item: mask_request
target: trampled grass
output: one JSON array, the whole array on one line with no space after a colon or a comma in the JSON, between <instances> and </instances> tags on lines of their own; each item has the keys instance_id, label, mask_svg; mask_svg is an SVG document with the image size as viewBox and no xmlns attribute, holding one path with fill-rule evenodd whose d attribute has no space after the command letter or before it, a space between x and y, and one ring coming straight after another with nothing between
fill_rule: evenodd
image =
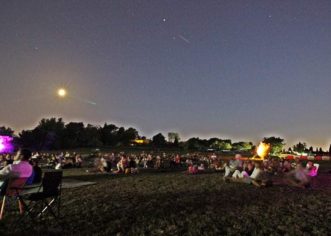
<instances>
[{"instance_id":1,"label":"trampled grass","mask_svg":"<svg viewBox=\"0 0 331 236\"><path fill-rule=\"evenodd\" d=\"M250 185L235 183L224 183L220 173L211 173L192 176L186 175L182 172L157 172L141 173L137 175L109 175L85 173L81 170L65 171L65 176L83 180L96 181L98 184L71 189L64 189L62 193L62 211L61 228L52 218L46 219L37 227L29 228L30 221L25 225L13 229L12 222L16 216L8 216L0 224L0 235L15 233L35 234L98 235L222 235L245 235L249 234L264 235L303 235L307 234L326 235L331 232L331 190L329 185L317 185L317 188L305 190L280 185L267 188L257 188ZM325 173L320 176L320 181L330 181L330 174Z\"/></svg>"}]
</instances>

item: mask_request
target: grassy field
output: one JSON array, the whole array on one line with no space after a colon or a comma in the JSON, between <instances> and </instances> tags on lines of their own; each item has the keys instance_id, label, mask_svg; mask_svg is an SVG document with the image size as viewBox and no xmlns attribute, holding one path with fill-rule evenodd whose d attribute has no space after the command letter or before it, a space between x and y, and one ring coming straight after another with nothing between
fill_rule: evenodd
<instances>
[{"instance_id":1,"label":"grassy field","mask_svg":"<svg viewBox=\"0 0 331 236\"><path fill-rule=\"evenodd\" d=\"M260 235L328 235L331 231L331 178L327 168L323 168L313 189L303 190L281 185L260 189L250 185L223 182L221 173L211 173L192 176L186 175L182 172L162 172L148 171L135 175L111 175L87 173L83 170L65 170L65 178L94 181L98 184L71 189L64 189L62 195L62 212L61 227L50 218L40 223L38 227L28 229L29 221L23 226L13 227L12 223L15 217L10 215L0 222L0 235L13 234L41 235L50 234L57 235L61 234L70 235L224 235L245 235L249 234Z\"/></svg>"}]
</instances>

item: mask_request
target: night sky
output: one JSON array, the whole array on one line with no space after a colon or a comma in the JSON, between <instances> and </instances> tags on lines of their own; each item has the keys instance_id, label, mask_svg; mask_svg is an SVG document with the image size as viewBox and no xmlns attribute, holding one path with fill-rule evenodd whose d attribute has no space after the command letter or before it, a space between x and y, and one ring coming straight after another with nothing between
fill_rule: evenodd
<instances>
[{"instance_id":1,"label":"night sky","mask_svg":"<svg viewBox=\"0 0 331 236\"><path fill-rule=\"evenodd\" d=\"M88 1L79 0L33 1L0 0L0 125L8 125L17 131L34 127L42 117L63 117L65 121L82 121L100 125L106 122L137 128L141 134L150 137L160 131L165 134L170 131L179 132L183 140L193 136L231 138L235 141L248 140L256 142L265 136L274 135L284 137L290 146L298 141L305 141L310 145L327 147L331 141L331 1L306 0L270 1L144 0ZM55 95L59 87L66 87L69 96L63 100Z\"/></svg>"}]
</instances>

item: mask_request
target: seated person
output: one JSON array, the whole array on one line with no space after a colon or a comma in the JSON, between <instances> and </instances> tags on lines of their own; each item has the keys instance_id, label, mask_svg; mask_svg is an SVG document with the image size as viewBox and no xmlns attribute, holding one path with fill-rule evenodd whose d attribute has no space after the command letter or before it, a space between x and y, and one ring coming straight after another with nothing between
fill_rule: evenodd
<instances>
[{"instance_id":1,"label":"seated person","mask_svg":"<svg viewBox=\"0 0 331 236\"><path fill-rule=\"evenodd\" d=\"M105 158L103 157L100 158L99 168L98 168L100 172L104 173L105 172L108 170L108 164Z\"/></svg>"},{"instance_id":2,"label":"seated person","mask_svg":"<svg viewBox=\"0 0 331 236\"><path fill-rule=\"evenodd\" d=\"M125 173L125 169L126 169L128 165L128 161L126 156L124 155L122 155L120 160L117 164L117 167L118 171L116 172L121 173L121 172Z\"/></svg>"},{"instance_id":3,"label":"seated person","mask_svg":"<svg viewBox=\"0 0 331 236\"><path fill-rule=\"evenodd\" d=\"M19 160L16 164L10 164L6 166L1 170L0 171L0 175L4 177L4 181L0 181L0 189L2 193L6 188L6 181L10 178L28 178L32 175L33 169L34 168L30 165L29 161L31 157L31 151L27 150L28 149L19 150L17 155Z\"/></svg>"},{"instance_id":4,"label":"seated person","mask_svg":"<svg viewBox=\"0 0 331 236\"><path fill-rule=\"evenodd\" d=\"M155 169L160 169L161 167L161 157L158 155L156 156Z\"/></svg>"},{"instance_id":5,"label":"seated person","mask_svg":"<svg viewBox=\"0 0 331 236\"><path fill-rule=\"evenodd\" d=\"M178 154L176 155L174 160L176 165L179 166L181 165L181 158Z\"/></svg>"},{"instance_id":6,"label":"seated person","mask_svg":"<svg viewBox=\"0 0 331 236\"><path fill-rule=\"evenodd\" d=\"M279 171L279 172L284 173L290 172L292 169L291 163L287 160L284 161L284 162L280 164Z\"/></svg>"},{"instance_id":7,"label":"seated person","mask_svg":"<svg viewBox=\"0 0 331 236\"><path fill-rule=\"evenodd\" d=\"M81 156L77 154L75 157L75 165L78 169L79 168L82 166L82 160Z\"/></svg>"},{"instance_id":8,"label":"seated person","mask_svg":"<svg viewBox=\"0 0 331 236\"><path fill-rule=\"evenodd\" d=\"M38 163L39 162L35 159L30 162L31 166L32 164L33 170L32 174L29 178L26 183L26 184L31 185L29 184L34 184L41 183L42 177L42 170L39 166Z\"/></svg>"},{"instance_id":9,"label":"seated person","mask_svg":"<svg viewBox=\"0 0 331 236\"><path fill-rule=\"evenodd\" d=\"M137 164L135 160L133 159L135 158L129 158L129 162L128 167L129 168L131 173L133 174L138 173Z\"/></svg>"},{"instance_id":10,"label":"seated person","mask_svg":"<svg viewBox=\"0 0 331 236\"><path fill-rule=\"evenodd\" d=\"M189 164L188 170L188 174L197 174L198 173L198 169L197 165L195 165L191 164L190 166Z\"/></svg>"},{"instance_id":11,"label":"seated person","mask_svg":"<svg viewBox=\"0 0 331 236\"><path fill-rule=\"evenodd\" d=\"M204 164L202 162L198 167L198 171L200 172L204 172L205 170Z\"/></svg>"},{"instance_id":12,"label":"seated person","mask_svg":"<svg viewBox=\"0 0 331 236\"><path fill-rule=\"evenodd\" d=\"M227 162L224 167L225 171L224 178L230 177L231 173L232 173L236 170L238 169L238 170L242 167L243 163L240 159L241 159L241 155L240 154L236 154L234 160L230 160L230 161L227 165Z\"/></svg>"},{"instance_id":13,"label":"seated person","mask_svg":"<svg viewBox=\"0 0 331 236\"><path fill-rule=\"evenodd\" d=\"M218 171L226 170L225 169L225 161L221 161L221 159L215 167L215 170Z\"/></svg>"},{"instance_id":14,"label":"seated person","mask_svg":"<svg viewBox=\"0 0 331 236\"><path fill-rule=\"evenodd\" d=\"M248 177L252 174L254 170L254 166L253 163L249 162L249 164L248 162L246 166L245 164L244 170L240 172L241 171L237 170L233 173L232 178L241 178Z\"/></svg>"},{"instance_id":15,"label":"seated person","mask_svg":"<svg viewBox=\"0 0 331 236\"><path fill-rule=\"evenodd\" d=\"M288 173L286 177L286 182L290 185L301 188L305 188L309 187L310 183L309 173L307 169L301 164L303 163L297 163L295 169Z\"/></svg>"}]
</instances>

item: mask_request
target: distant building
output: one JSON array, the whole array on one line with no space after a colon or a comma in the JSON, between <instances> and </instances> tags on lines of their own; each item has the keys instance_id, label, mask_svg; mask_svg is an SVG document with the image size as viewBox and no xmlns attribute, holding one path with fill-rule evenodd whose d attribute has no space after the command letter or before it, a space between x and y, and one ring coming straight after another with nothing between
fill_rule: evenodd
<instances>
[{"instance_id":1,"label":"distant building","mask_svg":"<svg viewBox=\"0 0 331 236\"><path fill-rule=\"evenodd\" d=\"M132 144L133 146L138 145L148 145L151 141L148 139L136 139L132 141Z\"/></svg>"}]
</instances>

